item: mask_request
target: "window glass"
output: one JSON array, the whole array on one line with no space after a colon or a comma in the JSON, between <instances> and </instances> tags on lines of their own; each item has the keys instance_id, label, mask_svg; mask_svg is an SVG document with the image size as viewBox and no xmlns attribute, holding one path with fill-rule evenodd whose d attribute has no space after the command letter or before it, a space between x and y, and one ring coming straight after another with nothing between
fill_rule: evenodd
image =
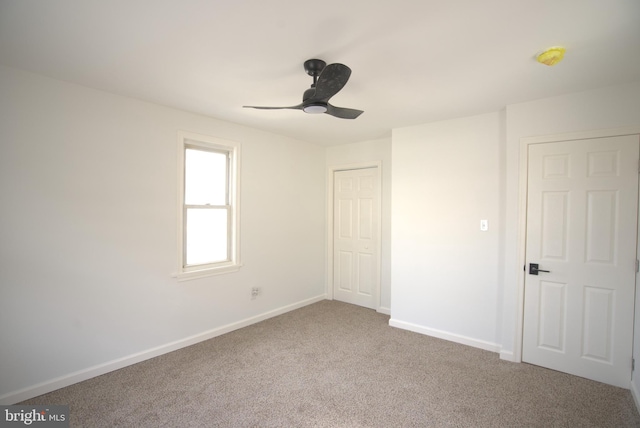
<instances>
[{"instance_id":1,"label":"window glass","mask_svg":"<svg viewBox=\"0 0 640 428\"><path fill-rule=\"evenodd\" d=\"M191 148L186 148L185 153L185 204L190 205L227 205L228 172L227 167L227 154L216 152Z\"/></svg>"},{"instance_id":2,"label":"window glass","mask_svg":"<svg viewBox=\"0 0 640 428\"><path fill-rule=\"evenodd\" d=\"M195 265L219 262L228 260L228 213L226 209L188 208L186 211L186 265Z\"/></svg>"}]
</instances>

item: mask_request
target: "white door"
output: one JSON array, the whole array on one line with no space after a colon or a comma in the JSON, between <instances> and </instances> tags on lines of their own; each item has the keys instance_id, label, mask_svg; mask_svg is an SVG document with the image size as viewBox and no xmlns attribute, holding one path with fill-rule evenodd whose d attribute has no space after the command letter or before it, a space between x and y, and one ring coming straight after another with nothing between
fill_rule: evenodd
<instances>
[{"instance_id":1,"label":"white door","mask_svg":"<svg viewBox=\"0 0 640 428\"><path fill-rule=\"evenodd\" d=\"M635 135L529 145L524 326L523 337L523 361L629 389L631 375L636 262L639 138ZM532 263L538 264L538 275L531 267Z\"/></svg>"},{"instance_id":2,"label":"white door","mask_svg":"<svg viewBox=\"0 0 640 428\"><path fill-rule=\"evenodd\" d=\"M378 167L334 172L334 182L333 283L334 299L374 309L378 307L379 272L378 263L379 239L378 235L379 215L379 177Z\"/></svg>"}]
</instances>

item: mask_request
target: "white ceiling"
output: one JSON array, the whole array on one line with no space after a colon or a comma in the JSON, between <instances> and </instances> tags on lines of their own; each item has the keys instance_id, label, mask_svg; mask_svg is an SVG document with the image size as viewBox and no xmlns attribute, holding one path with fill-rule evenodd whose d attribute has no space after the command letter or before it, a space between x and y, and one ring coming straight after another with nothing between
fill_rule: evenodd
<instances>
[{"instance_id":1,"label":"white ceiling","mask_svg":"<svg viewBox=\"0 0 640 428\"><path fill-rule=\"evenodd\" d=\"M632 81L640 81L640 0L326 0L316 2L293 0L0 0L0 64L197 113L328 146L387 137L393 128L500 110L504 105ZM353 121L324 115L309 115L297 110L243 110L242 105L288 106L297 104L313 80L303 71L302 63L311 57L346 64L353 70L350 81L330 102L336 106L360 109L366 112ZM563 62L551 68L534 61L537 52L556 44L568 48Z\"/></svg>"}]
</instances>

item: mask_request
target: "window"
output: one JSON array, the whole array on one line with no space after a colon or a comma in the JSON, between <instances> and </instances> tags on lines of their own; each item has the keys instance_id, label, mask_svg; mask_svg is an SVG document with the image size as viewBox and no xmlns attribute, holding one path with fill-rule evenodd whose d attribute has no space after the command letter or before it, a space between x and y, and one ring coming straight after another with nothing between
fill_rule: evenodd
<instances>
[{"instance_id":1,"label":"window","mask_svg":"<svg viewBox=\"0 0 640 428\"><path fill-rule=\"evenodd\" d=\"M177 276L179 280L189 279L237 270L240 266L239 253L239 214L238 197L239 157L240 148L237 143L197 134L181 132L179 136L179 237L179 270Z\"/></svg>"}]
</instances>

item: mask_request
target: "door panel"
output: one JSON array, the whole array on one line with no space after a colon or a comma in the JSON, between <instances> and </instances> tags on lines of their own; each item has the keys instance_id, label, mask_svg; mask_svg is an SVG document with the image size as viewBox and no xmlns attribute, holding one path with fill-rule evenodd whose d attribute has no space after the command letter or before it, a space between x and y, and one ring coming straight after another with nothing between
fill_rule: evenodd
<instances>
[{"instance_id":1,"label":"door panel","mask_svg":"<svg viewBox=\"0 0 640 428\"><path fill-rule=\"evenodd\" d=\"M350 292L352 289L352 277L353 279L352 270L353 265L352 258L353 260L353 255L351 251L338 251L338 264L336 272L335 284L341 291L345 291Z\"/></svg>"},{"instance_id":2,"label":"door panel","mask_svg":"<svg viewBox=\"0 0 640 428\"><path fill-rule=\"evenodd\" d=\"M565 330L566 308L566 284L547 281L540 281L539 323L539 328L538 347L550 350L564 352L565 348Z\"/></svg>"},{"instance_id":3,"label":"door panel","mask_svg":"<svg viewBox=\"0 0 640 428\"><path fill-rule=\"evenodd\" d=\"M333 287L334 299L370 308L377 309L378 303L379 274L378 259L379 244L378 229L379 218L378 167L354 170L340 171L334 172L334 260Z\"/></svg>"},{"instance_id":4,"label":"door panel","mask_svg":"<svg viewBox=\"0 0 640 428\"><path fill-rule=\"evenodd\" d=\"M612 326L613 316L613 302L615 297L614 290L596 287L585 287L585 295L583 311L584 315L583 338L583 348L582 355L587 358L598 360L602 362L611 363L611 343L613 336Z\"/></svg>"},{"instance_id":5,"label":"door panel","mask_svg":"<svg viewBox=\"0 0 640 428\"><path fill-rule=\"evenodd\" d=\"M535 275L528 273L525 280L525 302L523 340L523 361L622 387L628 388L631 377L637 229L639 137L635 135L529 145L526 254L527 263L538 263L541 270Z\"/></svg>"},{"instance_id":6,"label":"door panel","mask_svg":"<svg viewBox=\"0 0 640 428\"><path fill-rule=\"evenodd\" d=\"M540 259L545 259L566 260L567 241L568 199L568 192L542 192L542 229L541 250Z\"/></svg>"}]
</instances>

